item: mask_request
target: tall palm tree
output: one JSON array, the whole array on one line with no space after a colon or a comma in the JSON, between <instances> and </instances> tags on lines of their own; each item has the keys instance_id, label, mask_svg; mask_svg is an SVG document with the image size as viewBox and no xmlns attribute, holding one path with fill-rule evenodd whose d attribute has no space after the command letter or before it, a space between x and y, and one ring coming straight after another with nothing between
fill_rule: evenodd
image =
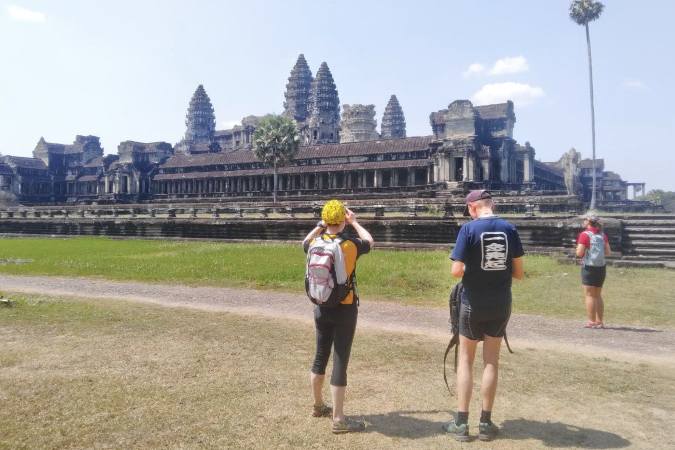
<instances>
[{"instance_id":1,"label":"tall palm tree","mask_svg":"<svg viewBox=\"0 0 675 450\"><path fill-rule=\"evenodd\" d=\"M592 64L589 23L599 18L605 6L601 2L593 0L572 0L569 10L570 18L579 25L583 25L585 28L587 44L589 73L592 138L592 191L590 209L595 209L596 203L596 149L595 126L594 101L593 87Z\"/></svg>"},{"instance_id":2,"label":"tall palm tree","mask_svg":"<svg viewBox=\"0 0 675 450\"><path fill-rule=\"evenodd\" d=\"M277 197L277 168L286 165L292 160L296 153L298 148L300 140L294 120L278 115L268 115L260 121L253 135L253 146L256 157L267 164L271 164L273 168L273 202L276 203Z\"/></svg>"}]
</instances>

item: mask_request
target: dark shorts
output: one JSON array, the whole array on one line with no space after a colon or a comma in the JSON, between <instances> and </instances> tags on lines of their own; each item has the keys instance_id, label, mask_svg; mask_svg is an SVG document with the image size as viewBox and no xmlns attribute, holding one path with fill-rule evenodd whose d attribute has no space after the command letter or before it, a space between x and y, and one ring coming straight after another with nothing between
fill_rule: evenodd
<instances>
[{"instance_id":1,"label":"dark shorts","mask_svg":"<svg viewBox=\"0 0 675 450\"><path fill-rule=\"evenodd\" d=\"M510 317L511 311L510 305L504 308L499 308L487 310L474 310L468 305L463 302L460 306L459 323L459 333L465 337L474 340L482 340L485 335L493 337L503 337Z\"/></svg>"},{"instance_id":2,"label":"dark shorts","mask_svg":"<svg viewBox=\"0 0 675 450\"><path fill-rule=\"evenodd\" d=\"M587 286L599 287L603 287L606 275L606 266L595 267L593 266L582 266L581 273L582 285Z\"/></svg>"}]
</instances>

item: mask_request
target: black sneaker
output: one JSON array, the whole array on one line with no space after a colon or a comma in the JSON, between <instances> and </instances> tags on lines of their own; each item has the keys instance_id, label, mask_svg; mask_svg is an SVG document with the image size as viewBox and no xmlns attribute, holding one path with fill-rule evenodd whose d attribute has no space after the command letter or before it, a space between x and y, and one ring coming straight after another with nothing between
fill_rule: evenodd
<instances>
[{"instance_id":1,"label":"black sneaker","mask_svg":"<svg viewBox=\"0 0 675 450\"><path fill-rule=\"evenodd\" d=\"M479 430L478 439L482 441L490 441L494 439L498 433L499 429L494 423L490 422L480 422L479 425Z\"/></svg>"},{"instance_id":2,"label":"black sneaker","mask_svg":"<svg viewBox=\"0 0 675 450\"><path fill-rule=\"evenodd\" d=\"M468 424L457 424L453 418L449 423L442 425L442 429L448 434L452 434L455 440L462 442L466 442L470 440L469 432L469 428Z\"/></svg>"}]
</instances>

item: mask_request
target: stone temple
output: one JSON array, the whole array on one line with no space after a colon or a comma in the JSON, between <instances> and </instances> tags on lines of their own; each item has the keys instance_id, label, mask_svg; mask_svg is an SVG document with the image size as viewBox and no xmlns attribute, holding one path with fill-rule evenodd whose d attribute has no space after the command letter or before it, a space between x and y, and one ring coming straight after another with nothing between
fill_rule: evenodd
<instances>
[{"instance_id":1,"label":"stone temple","mask_svg":"<svg viewBox=\"0 0 675 450\"><path fill-rule=\"evenodd\" d=\"M480 187L503 191L516 191L529 195L575 195L586 201L590 198L591 160L582 160L578 152L572 149L555 162L539 162L534 148L527 142L520 144L512 137L516 120L515 105L510 101L499 104L477 106L466 100L456 100L429 115L430 134L421 136L407 136L403 105L392 94L381 118L378 132L375 106L368 104L340 104L337 86L327 63L322 62L314 76L304 56L300 55L290 73L284 95L283 114L296 122L303 143L292 163L279 169L279 196L290 199L315 199L319 196L396 196L401 192L411 192L426 196L446 195ZM117 154L104 155L98 136L77 136L72 144L51 143L40 137L31 157L0 156L0 190L12 193L24 204L143 202L215 200L269 200L273 188L272 169L257 159L252 150L253 135L261 116L245 116L239 125L227 130L217 130L213 105L204 86L199 84L188 104L183 138L179 143L125 141L119 144ZM616 173L604 171L604 160L596 160L596 170L599 202L621 202L626 200L628 185L644 190L644 183L626 183Z\"/></svg>"}]
</instances>

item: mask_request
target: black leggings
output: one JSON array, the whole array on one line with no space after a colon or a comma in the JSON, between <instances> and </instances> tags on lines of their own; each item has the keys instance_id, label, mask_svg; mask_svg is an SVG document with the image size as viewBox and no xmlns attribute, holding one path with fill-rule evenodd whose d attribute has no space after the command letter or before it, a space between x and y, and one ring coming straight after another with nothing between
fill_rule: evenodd
<instances>
[{"instance_id":1,"label":"black leggings","mask_svg":"<svg viewBox=\"0 0 675 450\"><path fill-rule=\"evenodd\" d=\"M317 345L315 356L311 371L315 374L324 375L332 347L335 349L332 374L330 384L334 386L347 386L347 368L358 315L358 308L355 301L352 305L339 305L333 308L325 308L316 306L314 311Z\"/></svg>"}]
</instances>

